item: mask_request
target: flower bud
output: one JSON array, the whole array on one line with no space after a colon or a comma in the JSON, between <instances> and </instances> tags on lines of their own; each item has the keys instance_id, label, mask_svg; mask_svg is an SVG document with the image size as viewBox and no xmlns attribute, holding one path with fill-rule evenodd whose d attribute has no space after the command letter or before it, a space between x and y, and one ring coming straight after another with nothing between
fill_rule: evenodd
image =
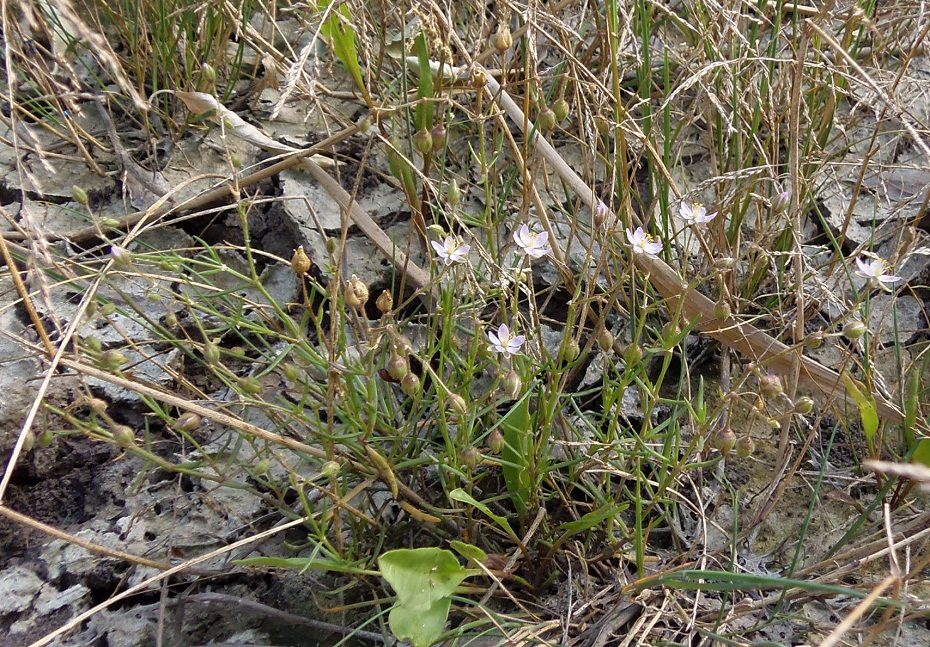
<instances>
[{"instance_id":1,"label":"flower bud","mask_svg":"<svg viewBox=\"0 0 930 647\"><path fill-rule=\"evenodd\" d=\"M87 337L82 340L83 345L86 349L92 353L100 353L102 349L102 344L99 338L91 336L93 337Z\"/></svg>"},{"instance_id":2,"label":"flower bud","mask_svg":"<svg viewBox=\"0 0 930 647\"><path fill-rule=\"evenodd\" d=\"M180 326L179 321L177 315L173 312L169 311L165 318L165 326L171 331L177 331Z\"/></svg>"},{"instance_id":3,"label":"flower bud","mask_svg":"<svg viewBox=\"0 0 930 647\"><path fill-rule=\"evenodd\" d=\"M125 267L130 265L130 253L122 247L113 244L110 248L110 255L113 260L115 265L118 266Z\"/></svg>"},{"instance_id":4,"label":"flower bud","mask_svg":"<svg viewBox=\"0 0 930 647\"><path fill-rule=\"evenodd\" d=\"M450 413L457 415L464 415L467 411L467 403L463 397L454 393L449 393L446 398L446 403Z\"/></svg>"},{"instance_id":5,"label":"flower bud","mask_svg":"<svg viewBox=\"0 0 930 647\"><path fill-rule=\"evenodd\" d=\"M379 296L376 301L376 306L383 315L391 311L393 307L393 299L392 295L388 290L384 290Z\"/></svg>"},{"instance_id":6,"label":"flower bud","mask_svg":"<svg viewBox=\"0 0 930 647\"><path fill-rule=\"evenodd\" d=\"M848 338L854 340L863 337L869 329L861 322L857 321L853 321L846 324L841 333Z\"/></svg>"},{"instance_id":7,"label":"flower bud","mask_svg":"<svg viewBox=\"0 0 930 647\"><path fill-rule=\"evenodd\" d=\"M330 460L325 463L321 466L320 473L324 476L328 478L333 478L337 476L341 470L341 466L338 462L334 460Z\"/></svg>"},{"instance_id":8,"label":"flower bud","mask_svg":"<svg viewBox=\"0 0 930 647\"><path fill-rule=\"evenodd\" d=\"M572 362L579 356L581 351L579 343L572 337L564 346L562 356L563 361L568 362Z\"/></svg>"},{"instance_id":9,"label":"flower bud","mask_svg":"<svg viewBox=\"0 0 930 647\"><path fill-rule=\"evenodd\" d=\"M491 453L498 454L502 451L505 445L505 439L502 433L499 429L494 429L489 435L487 441L488 447Z\"/></svg>"},{"instance_id":10,"label":"flower bud","mask_svg":"<svg viewBox=\"0 0 930 647\"><path fill-rule=\"evenodd\" d=\"M711 446L719 451L723 456L727 456L737 443L737 437L729 425L728 425L717 432L711 440Z\"/></svg>"},{"instance_id":11,"label":"flower bud","mask_svg":"<svg viewBox=\"0 0 930 647\"><path fill-rule=\"evenodd\" d=\"M201 77L209 83L215 82L216 76L216 68L205 62L201 64Z\"/></svg>"},{"instance_id":12,"label":"flower bud","mask_svg":"<svg viewBox=\"0 0 930 647\"><path fill-rule=\"evenodd\" d=\"M264 390L264 386L259 379L252 377L243 377L238 379L238 385L243 394L254 395L260 393Z\"/></svg>"},{"instance_id":13,"label":"flower bud","mask_svg":"<svg viewBox=\"0 0 930 647\"><path fill-rule=\"evenodd\" d=\"M513 370L511 370L502 381L501 387L504 393L511 399L516 399L519 397L522 387L522 382L518 374Z\"/></svg>"},{"instance_id":14,"label":"flower bud","mask_svg":"<svg viewBox=\"0 0 930 647\"><path fill-rule=\"evenodd\" d=\"M462 450L460 457L463 464L472 469L476 467L481 462L481 455L478 449L472 446L469 446Z\"/></svg>"},{"instance_id":15,"label":"flower bud","mask_svg":"<svg viewBox=\"0 0 930 647\"><path fill-rule=\"evenodd\" d=\"M431 149L434 154L440 151L446 146L447 138L447 129L443 124L438 123L431 129L432 147Z\"/></svg>"},{"instance_id":16,"label":"flower bud","mask_svg":"<svg viewBox=\"0 0 930 647\"><path fill-rule=\"evenodd\" d=\"M204 358L209 365L216 366L220 361L221 354L219 346L210 340L206 340L204 343L203 352Z\"/></svg>"},{"instance_id":17,"label":"flower bud","mask_svg":"<svg viewBox=\"0 0 930 647\"><path fill-rule=\"evenodd\" d=\"M823 344L824 336L820 330L816 332L812 333L805 338L803 343L805 347L813 349L819 348Z\"/></svg>"},{"instance_id":18,"label":"flower bud","mask_svg":"<svg viewBox=\"0 0 930 647\"><path fill-rule=\"evenodd\" d=\"M298 276L302 276L308 272L312 266L312 261L306 253L302 245L294 251L291 261L291 265L293 270Z\"/></svg>"},{"instance_id":19,"label":"flower bud","mask_svg":"<svg viewBox=\"0 0 930 647\"><path fill-rule=\"evenodd\" d=\"M791 191L784 191L777 196L773 204L772 209L773 215L778 215L787 209L790 203L791 197Z\"/></svg>"},{"instance_id":20,"label":"flower bud","mask_svg":"<svg viewBox=\"0 0 930 647\"><path fill-rule=\"evenodd\" d=\"M108 350L101 353L100 360L100 364L104 369L112 371L129 362L130 360L118 350Z\"/></svg>"},{"instance_id":21,"label":"flower bud","mask_svg":"<svg viewBox=\"0 0 930 647\"><path fill-rule=\"evenodd\" d=\"M614 337L610 331L605 328L597 335L597 344L602 351L608 352L612 349L614 341Z\"/></svg>"},{"instance_id":22,"label":"flower bud","mask_svg":"<svg viewBox=\"0 0 930 647\"><path fill-rule=\"evenodd\" d=\"M367 285L354 274L348 284L346 292L346 302L350 307L359 308L364 306L368 299L369 293Z\"/></svg>"},{"instance_id":23,"label":"flower bud","mask_svg":"<svg viewBox=\"0 0 930 647\"><path fill-rule=\"evenodd\" d=\"M461 198L461 192L455 179L452 179L447 188L446 197L448 202L451 207L455 207L459 202Z\"/></svg>"},{"instance_id":24,"label":"flower bud","mask_svg":"<svg viewBox=\"0 0 930 647\"><path fill-rule=\"evenodd\" d=\"M36 440L36 436L33 430L29 429L26 434L22 446L22 450L27 453L31 451L35 444Z\"/></svg>"},{"instance_id":25,"label":"flower bud","mask_svg":"<svg viewBox=\"0 0 930 647\"><path fill-rule=\"evenodd\" d=\"M298 382L300 375L300 369L296 364L292 363L286 363L281 366L282 373L287 380L294 383Z\"/></svg>"},{"instance_id":26,"label":"flower bud","mask_svg":"<svg viewBox=\"0 0 930 647\"><path fill-rule=\"evenodd\" d=\"M772 399L782 394L783 392L783 387L781 379L779 376L772 374L767 374L760 379L760 392L765 399Z\"/></svg>"},{"instance_id":27,"label":"flower bud","mask_svg":"<svg viewBox=\"0 0 930 647\"><path fill-rule=\"evenodd\" d=\"M736 453L739 458L745 459L751 456L754 452L755 448L755 444L753 440L748 434L739 439L736 445Z\"/></svg>"},{"instance_id":28,"label":"flower bud","mask_svg":"<svg viewBox=\"0 0 930 647\"><path fill-rule=\"evenodd\" d=\"M731 309L729 304L725 298L722 298L716 302L714 312L715 318L719 321L725 321L731 316Z\"/></svg>"},{"instance_id":29,"label":"flower bud","mask_svg":"<svg viewBox=\"0 0 930 647\"><path fill-rule=\"evenodd\" d=\"M199 428L203 419L200 415L190 412L184 412L174 422L173 427L178 430L188 432L193 431Z\"/></svg>"},{"instance_id":30,"label":"flower bud","mask_svg":"<svg viewBox=\"0 0 930 647\"><path fill-rule=\"evenodd\" d=\"M546 133L552 131L557 124L557 119L553 109L546 107L540 111L537 121L538 125L540 131Z\"/></svg>"},{"instance_id":31,"label":"flower bud","mask_svg":"<svg viewBox=\"0 0 930 647\"><path fill-rule=\"evenodd\" d=\"M111 302L107 302L101 306L100 311L100 316L105 317L109 317L116 313L116 307L115 303Z\"/></svg>"},{"instance_id":32,"label":"flower bud","mask_svg":"<svg viewBox=\"0 0 930 647\"><path fill-rule=\"evenodd\" d=\"M423 128L414 134L413 139L414 147L424 156L431 153L433 145L432 135L430 131Z\"/></svg>"},{"instance_id":33,"label":"flower bud","mask_svg":"<svg viewBox=\"0 0 930 647\"><path fill-rule=\"evenodd\" d=\"M49 428L45 428L41 431L40 431L36 439L40 448L46 448L50 446L54 440L54 434ZM28 448L27 450L24 443L24 448L28 452Z\"/></svg>"},{"instance_id":34,"label":"flower bud","mask_svg":"<svg viewBox=\"0 0 930 647\"><path fill-rule=\"evenodd\" d=\"M72 196L75 202L79 203L83 206L87 207L89 203L89 199L87 194L85 190L77 185L73 185L71 189L72 191Z\"/></svg>"},{"instance_id":35,"label":"flower bud","mask_svg":"<svg viewBox=\"0 0 930 647\"><path fill-rule=\"evenodd\" d=\"M411 372L404 376L401 380L401 388L404 393L410 397L416 397L420 393L422 385L419 377L415 374Z\"/></svg>"},{"instance_id":36,"label":"flower bud","mask_svg":"<svg viewBox=\"0 0 930 647\"><path fill-rule=\"evenodd\" d=\"M257 463L252 469L252 474L256 476L260 476L265 474L270 470L271 463L270 459L266 458Z\"/></svg>"},{"instance_id":37,"label":"flower bud","mask_svg":"<svg viewBox=\"0 0 930 647\"><path fill-rule=\"evenodd\" d=\"M104 399L93 397L85 397L81 403L93 412L99 415L105 413L108 407L108 403Z\"/></svg>"},{"instance_id":38,"label":"flower bud","mask_svg":"<svg viewBox=\"0 0 930 647\"><path fill-rule=\"evenodd\" d=\"M552 106L552 110L556 118L557 122L561 123L567 118L569 111L569 106L567 101L562 97L561 97L555 101Z\"/></svg>"},{"instance_id":39,"label":"flower bud","mask_svg":"<svg viewBox=\"0 0 930 647\"><path fill-rule=\"evenodd\" d=\"M396 354L391 356L386 366L386 369L391 378L399 382L409 373L409 362L405 356L397 355Z\"/></svg>"},{"instance_id":40,"label":"flower bud","mask_svg":"<svg viewBox=\"0 0 930 647\"><path fill-rule=\"evenodd\" d=\"M814 407L814 402L812 398L805 396L798 399L795 403L794 412L801 415L806 415L812 412Z\"/></svg>"},{"instance_id":41,"label":"flower bud","mask_svg":"<svg viewBox=\"0 0 930 647\"><path fill-rule=\"evenodd\" d=\"M632 343L627 345L623 351L623 355L624 361L628 369L629 368L637 365L644 359L644 351L638 344Z\"/></svg>"},{"instance_id":42,"label":"flower bud","mask_svg":"<svg viewBox=\"0 0 930 647\"><path fill-rule=\"evenodd\" d=\"M496 33L491 36L490 41L491 46L496 49L499 53L503 53L512 47L513 43L513 39L512 34L508 26L501 24Z\"/></svg>"},{"instance_id":43,"label":"flower bud","mask_svg":"<svg viewBox=\"0 0 930 647\"><path fill-rule=\"evenodd\" d=\"M127 448L135 444L135 433L133 429L126 425L117 424L110 429L114 442L121 447Z\"/></svg>"}]
</instances>

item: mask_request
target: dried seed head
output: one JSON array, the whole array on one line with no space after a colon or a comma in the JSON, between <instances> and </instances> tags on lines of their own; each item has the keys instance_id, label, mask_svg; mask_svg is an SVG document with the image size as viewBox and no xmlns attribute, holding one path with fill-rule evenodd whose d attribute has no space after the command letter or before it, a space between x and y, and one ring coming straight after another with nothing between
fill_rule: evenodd
<instances>
[{"instance_id":1,"label":"dried seed head","mask_svg":"<svg viewBox=\"0 0 930 647\"><path fill-rule=\"evenodd\" d=\"M355 275L349 280L346 292L346 302L350 307L361 308L365 305L369 297L369 293L367 285Z\"/></svg>"},{"instance_id":2,"label":"dried seed head","mask_svg":"<svg viewBox=\"0 0 930 647\"><path fill-rule=\"evenodd\" d=\"M513 46L513 37L510 29L506 24L501 24L496 33L491 36L490 41L491 46L496 49L499 53L504 53Z\"/></svg>"},{"instance_id":3,"label":"dried seed head","mask_svg":"<svg viewBox=\"0 0 930 647\"><path fill-rule=\"evenodd\" d=\"M298 276L302 276L308 272L312 266L312 261L306 253L302 245L295 250L291 260L291 265L293 270Z\"/></svg>"},{"instance_id":4,"label":"dried seed head","mask_svg":"<svg viewBox=\"0 0 930 647\"><path fill-rule=\"evenodd\" d=\"M376 301L376 305L378 309L382 314L386 314L392 310L393 306L393 299L392 295L389 291L385 290L379 296Z\"/></svg>"}]
</instances>

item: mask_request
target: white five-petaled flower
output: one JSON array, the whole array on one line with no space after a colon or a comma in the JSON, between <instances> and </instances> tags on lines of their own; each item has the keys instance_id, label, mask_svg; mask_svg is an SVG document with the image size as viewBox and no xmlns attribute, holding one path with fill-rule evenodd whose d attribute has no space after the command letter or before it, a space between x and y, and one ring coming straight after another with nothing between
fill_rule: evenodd
<instances>
[{"instance_id":1,"label":"white five-petaled flower","mask_svg":"<svg viewBox=\"0 0 930 647\"><path fill-rule=\"evenodd\" d=\"M887 262L883 259L877 258L870 261L864 258L857 258L856 263L858 267L857 275L881 286L901 280L900 276L894 275L889 272L890 268Z\"/></svg>"},{"instance_id":2,"label":"white five-petaled flower","mask_svg":"<svg viewBox=\"0 0 930 647\"><path fill-rule=\"evenodd\" d=\"M703 224L711 221L716 217L717 212L708 213L705 207L699 203L691 204L682 200L680 208L680 215L685 222L689 225Z\"/></svg>"},{"instance_id":3,"label":"white five-petaled flower","mask_svg":"<svg viewBox=\"0 0 930 647\"><path fill-rule=\"evenodd\" d=\"M540 258L551 252L551 247L548 241L548 232L537 233L531 232L528 224L523 224L519 229L513 233L513 238L515 242L519 247L522 253L534 259Z\"/></svg>"},{"instance_id":4,"label":"white five-petaled flower","mask_svg":"<svg viewBox=\"0 0 930 647\"><path fill-rule=\"evenodd\" d=\"M632 231L627 227L626 232L627 238L635 253L640 254L644 254L654 257L663 249L663 244L645 232L642 227L637 227L636 231Z\"/></svg>"},{"instance_id":5,"label":"white five-petaled flower","mask_svg":"<svg viewBox=\"0 0 930 647\"><path fill-rule=\"evenodd\" d=\"M470 249L470 245L464 244L458 239L452 236L447 236L442 243L435 241L431 241L432 246L436 252L439 259L447 266L457 262L464 261Z\"/></svg>"},{"instance_id":6,"label":"white five-petaled flower","mask_svg":"<svg viewBox=\"0 0 930 647\"><path fill-rule=\"evenodd\" d=\"M501 324L496 331L488 331L488 337L494 350L507 356L511 356L519 352L526 339L524 335L514 335L506 324Z\"/></svg>"}]
</instances>

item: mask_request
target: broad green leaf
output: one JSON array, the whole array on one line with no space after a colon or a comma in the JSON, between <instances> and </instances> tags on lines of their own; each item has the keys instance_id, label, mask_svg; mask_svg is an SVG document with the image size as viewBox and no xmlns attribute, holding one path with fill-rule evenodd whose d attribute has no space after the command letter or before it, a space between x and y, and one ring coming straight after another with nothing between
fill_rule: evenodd
<instances>
[{"instance_id":1,"label":"broad green leaf","mask_svg":"<svg viewBox=\"0 0 930 647\"><path fill-rule=\"evenodd\" d=\"M415 647L429 647L435 643L443 633L451 604L451 599L446 598L437 602L431 607L427 609L419 609L400 604L394 605L389 614L389 625L394 636L399 640L408 641Z\"/></svg>"},{"instance_id":2,"label":"broad green leaf","mask_svg":"<svg viewBox=\"0 0 930 647\"><path fill-rule=\"evenodd\" d=\"M512 529L508 521L505 517L494 514L489 507L473 498L473 497L460 488L457 488L449 493L449 498L454 501L471 505L492 519L508 533L512 537L518 540L517 536Z\"/></svg>"},{"instance_id":3,"label":"broad green leaf","mask_svg":"<svg viewBox=\"0 0 930 647\"><path fill-rule=\"evenodd\" d=\"M488 558L487 553L477 546L456 540L450 542L451 548L466 558L475 562L485 562Z\"/></svg>"},{"instance_id":4,"label":"broad green leaf","mask_svg":"<svg viewBox=\"0 0 930 647\"><path fill-rule=\"evenodd\" d=\"M930 467L930 438L921 438L916 441L917 445L912 456L912 461L915 463Z\"/></svg>"},{"instance_id":5,"label":"broad green leaf","mask_svg":"<svg viewBox=\"0 0 930 647\"><path fill-rule=\"evenodd\" d=\"M524 398L505 415L501 422L505 441L505 445L502 454L502 471L508 491L522 519L526 514L532 491L532 485L528 468L531 451L530 442L530 424L531 420L528 398Z\"/></svg>"},{"instance_id":6,"label":"broad green leaf","mask_svg":"<svg viewBox=\"0 0 930 647\"><path fill-rule=\"evenodd\" d=\"M332 12L321 28L321 34L332 43L334 54L347 68L361 91L367 95L363 77L358 57L356 41L356 33L352 24L348 5L343 4Z\"/></svg>"},{"instance_id":7,"label":"broad green leaf","mask_svg":"<svg viewBox=\"0 0 930 647\"><path fill-rule=\"evenodd\" d=\"M864 432L872 455L877 451L876 442L877 433L879 426L879 420L874 397L868 393L865 385L843 372L842 376L848 392L859 408Z\"/></svg>"}]
</instances>

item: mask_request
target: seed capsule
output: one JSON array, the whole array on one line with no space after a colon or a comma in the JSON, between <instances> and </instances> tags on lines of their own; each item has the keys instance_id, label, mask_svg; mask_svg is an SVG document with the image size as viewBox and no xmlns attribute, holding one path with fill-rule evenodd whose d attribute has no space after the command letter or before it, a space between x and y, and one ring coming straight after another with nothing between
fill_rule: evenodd
<instances>
[{"instance_id":1,"label":"seed capsule","mask_svg":"<svg viewBox=\"0 0 930 647\"><path fill-rule=\"evenodd\" d=\"M719 451L724 456L728 455L737 443L737 438L731 427L726 426L715 434L711 442L711 446Z\"/></svg>"},{"instance_id":2,"label":"seed capsule","mask_svg":"<svg viewBox=\"0 0 930 647\"><path fill-rule=\"evenodd\" d=\"M507 25L500 25L496 33L491 36L490 41L491 46L495 48L499 53L503 53L512 47L513 43L512 33Z\"/></svg>"},{"instance_id":3,"label":"seed capsule","mask_svg":"<svg viewBox=\"0 0 930 647\"><path fill-rule=\"evenodd\" d=\"M496 429L489 434L487 442L491 453L498 454L502 451L505 445L505 439L502 433L499 429Z\"/></svg>"},{"instance_id":4,"label":"seed capsule","mask_svg":"<svg viewBox=\"0 0 930 647\"><path fill-rule=\"evenodd\" d=\"M306 253L302 245L295 250L291 260L291 265L294 272L299 276L306 274L312 266L312 261Z\"/></svg>"},{"instance_id":5,"label":"seed capsule","mask_svg":"<svg viewBox=\"0 0 930 647\"><path fill-rule=\"evenodd\" d=\"M739 439L736 445L736 450L737 456L744 459L754 454L755 444L752 438L748 434Z\"/></svg>"}]
</instances>

